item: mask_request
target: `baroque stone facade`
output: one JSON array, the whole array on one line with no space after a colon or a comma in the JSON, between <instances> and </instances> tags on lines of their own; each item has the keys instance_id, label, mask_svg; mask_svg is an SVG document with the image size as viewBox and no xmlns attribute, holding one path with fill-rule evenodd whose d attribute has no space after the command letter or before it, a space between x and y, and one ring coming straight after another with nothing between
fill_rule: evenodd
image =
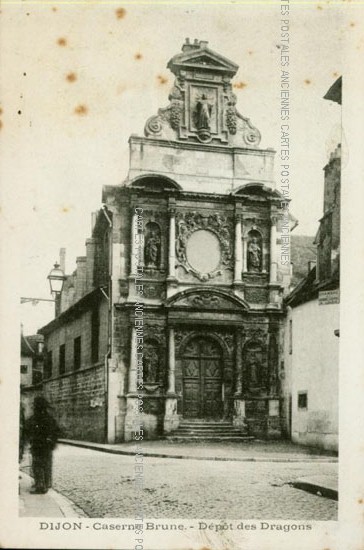
<instances>
[{"instance_id":1,"label":"baroque stone facade","mask_svg":"<svg viewBox=\"0 0 364 550\"><path fill-rule=\"evenodd\" d=\"M235 64L209 49L206 42L187 42L180 53L171 59L168 66L177 79L169 95L170 104L147 121L144 137L131 136L130 141L130 164L128 177L122 186L104 188L103 201L113 216L113 313L115 317L111 360L119 389L117 403L109 404L109 410L117 410L118 422L110 418L109 440L129 440L134 438L135 410L141 392L143 401L142 423L145 437L154 438L175 430L183 419L224 419L262 437L277 437L281 435L280 412L281 397L279 367L281 358L282 301L289 284L289 268L278 262L277 234L279 230L281 197L275 188L273 178L273 149L259 149L260 133L237 109L231 81L238 68ZM135 302L144 303L143 350L143 383L138 391L138 362L136 349Z\"/></svg>"},{"instance_id":2,"label":"baroque stone facade","mask_svg":"<svg viewBox=\"0 0 364 550\"><path fill-rule=\"evenodd\" d=\"M185 42L181 53L171 59L167 65L175 76L175 83L169 95L169 105L161 109L146 122L144 137L130 136L130 170L122 185L104 187L103 192L104 213L99 215L103 230L102 247L100 237L88 241L90 253L86 263L86 273L91 272L90 263L98 262L103 270L109 264L109 279L98 284L109 299L108 346L105 352L105 382L107 401L102 409L106 417L107 441L112 442L134 440L136 409L142 396L142 414L138 417L143 427L145 438L156 438L177 429L182 419L208 419L223 420L261 437L280 437L283 297L290 283L289 267L279 262L277 234L281 223L281 195L275 188L273 176L274 150L259 148L260 132L236 108L237 99L232 90L232 80L238 69L235 64L208 48L207 41ZM141 338L136 321L136 303L142 303L143 333ZM141 364L143 362L143 385L139 384ZM138 355L138 343L141 347L142 361ZM85 288L91 288L86 279Z\"/></svg>"}]
</instances>

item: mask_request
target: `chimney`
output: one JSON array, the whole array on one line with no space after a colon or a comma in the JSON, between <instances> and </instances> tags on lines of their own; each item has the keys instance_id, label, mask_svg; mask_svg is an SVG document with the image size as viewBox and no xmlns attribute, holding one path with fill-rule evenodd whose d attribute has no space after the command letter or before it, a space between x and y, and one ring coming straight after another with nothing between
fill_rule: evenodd
<instances>
[{"instance_id":1,"label":"chimney","mask_svg":"<svg viewBox=\"0 0 364 550\"><path fill-rule=\"evenodd\" d=\"M186 38L184 43L182 47L182 52L186 52L198 49L206 48L208 44L208 41L199 41L198 39L194 39L193 43L191 43L190 39Z\"/></svg>"},{"instance_id":2,"label":"chimney","mask_svg":"<svg viewBox=\"0 0 364 550\"><path fill-rule=\"evenodd\" d=\"M97 216L98 212L96 211L91 213L91 235L93 232L96 224L97 218Z\"/></svg>"},{"instance_id":3,"label":"chimney","mask_svg":"<svg viewBox=\"0 0 364 550\"><path fill-rule=\"evenodd\" d=\"M65 248L61 248L59 253L60 263L60 268L63 272L65 275L65 266L66 254L66 250Z\"/></svg>"},{"instance_id":4,"label":"chimney","mask_svg":"<svg viewBox=\"0 0 364 550\"><path fill-rule=\"evenodd\" d=\"M86 292L90 292L94 287L94 272L95 266L96 244L96 238L87 238L86 241Z\"/></svg>"},{"instance_id":5,"label":"chimney","mask_svg":"<svg viewBox=\"0 0 364 550\"><path fill-rule=\"evenodd\" d=\"M75 293L75 300L76 302L83 297L86 293L86 256L80 256L76 260L77 269L76 267Z\"/></svg>"}]
</instances>

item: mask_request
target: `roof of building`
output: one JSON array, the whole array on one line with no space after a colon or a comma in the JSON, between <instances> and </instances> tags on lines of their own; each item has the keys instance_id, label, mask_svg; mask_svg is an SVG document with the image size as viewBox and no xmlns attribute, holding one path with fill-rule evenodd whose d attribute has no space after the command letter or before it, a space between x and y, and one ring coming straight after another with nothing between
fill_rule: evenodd
<instances>
[{"instance_id":1,"label":"roof of building","mask_svg":"<svg viewBox=\"0 0 364 550\"><path fill-rule=\"evenodd\" d=\"M339 289L339 270L335 271L330 278L321 283L316 280L316 265L308 274L292 291L285 299L285 303L291 307L295 307L301 304L312 300L318 298L319 294L319 291Z\"/></svg>"},{"instance_id":2,"label":"roof of building","mask_svg":"<svg viewBox=\"0 0 364 550\"><path fill-rule=\"evenodd\" d=\"M291 235L291 263L293 264L292 269L292 286L295 287L307 276L309 263L316 261L316 247L314 243L315 236L297 235Z\"/></svg>"},{"instance_id":3,"label":"roof of building","mask_svg":"<svg viewBox=\"0 0 364 550\"><path fill-rule=\"evenodd\" d=\"M54 319L44 326L39 329L38 332L39 335L46 335L50 333L54 330L65 324L71 320L76 318L83 314L86 311L93 307L101 298L106 296L101 287L97 287L85 295L63 312Z\"/></svg>"},{"instance_id":4,"label":"roof of building","mask_svg":"<svg viewBox=\"0 0 364 550\"><path fill-rule=\"evenodd\" d=\"M21 334L21 356L26 357L32 357L38 353L37 344L42 343L44 339L43 335L39 334L27 336L24 336L24 334Z\"/></svg>"},{"instance_id":5,"label":"roof of building","mask_svg":"<svg viewBox=\"0 0 364 550\"><path fill-rule=\"evenodd\" d=\"M342 76L340 76L332 85L327 92L324 97L324 99L333 101L341 105L342 103Z\"/></svg>"}]
</instances>

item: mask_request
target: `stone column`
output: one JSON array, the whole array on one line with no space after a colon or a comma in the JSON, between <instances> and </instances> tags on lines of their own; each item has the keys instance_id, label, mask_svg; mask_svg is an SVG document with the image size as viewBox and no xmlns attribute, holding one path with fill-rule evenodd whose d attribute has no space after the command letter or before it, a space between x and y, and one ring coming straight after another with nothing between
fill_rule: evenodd
<instances>
[{"instance_id":1,"label":"stone column","mask_svg":"<svg viewBox=\"0 0 364 550\"><path fill-rule=\"evenodd\" d=\"M131 336L130 349L130 362L129 366L128 389L128 393L136 393L137 389L137 368L136 345L136 331L134 326L132 326Z\"/></svg>"},{"instance_id":2,"label":"stone column","mask_svg":"<svg viewBox=\"0 0 364 550\"><path fill-rule=\"evenodd\" d=\"M246 273L247 271L247 237L244 237L242 240L242 247L243 265L243 273Z\"/></svg>"},{"instance_id":3,"label":"stone column","mask_svg":"<svg viewBox=\"0 0 364 550\"><path fill-rule=\"evenodd\" d=\"M235 282L241 281L241 277L243 264L242 251L242 235L241 220L241 216L237 213L235 223L235 261L234 278Z\"/></svg>"},{"instance_id":4,"label":"stone column","mask_svg":"<svg viewBox=\"0 0 364 550\"><path fill-rule=\"evenodd\" d=\"M174 329L170 327L169 332L169 350L168 373L168 389L167 394L175 394L175 348Z\"/></svg>"},{"instance_id":5,"label":"stone column","mask_svg":"<svg viewBox=\"0 0 364 550\"><path fill-rule=\"evenodd\" d=\"M242 366L242 337L241 332L239 329L236 334L236 362L235 366L236 372L236 378L235 395L237 396L242 394Z\"/></svg>"},{"instance_id":6,"label":"stone column","mask_svg":"<svg viewBox=\"0 0 364 550\"><path fill-rule=\"evenodd\" d=\"M168 256L169 260L168 267L168 276L171 278L175 278L175 221L175 209L170 207L169 212L169 251Z\"/></svg>"},{"instance_id":7,"label":"stone column","mask_svg":"<svg viewBox=\"0 0 364 550\"><path fill-rule=\"evenodd\" d=\"M277 283L277 218L273 218L271 219L270 242L270 283Z\"/></svg>"},{"instance_id":8,"label":"stone column","mask_svg":"<svg viewBox=\"0 0 364 550\"><path fill-rule=\"evenodd\" d=\"M136 255L137 249L136 245L137 225L136 227L137 216L134 205L132 206L131 233L131 244L130 251L131 255L130 262L130 275L135 275L137 271L137 259Z\"/></svg>"}]
</instances>

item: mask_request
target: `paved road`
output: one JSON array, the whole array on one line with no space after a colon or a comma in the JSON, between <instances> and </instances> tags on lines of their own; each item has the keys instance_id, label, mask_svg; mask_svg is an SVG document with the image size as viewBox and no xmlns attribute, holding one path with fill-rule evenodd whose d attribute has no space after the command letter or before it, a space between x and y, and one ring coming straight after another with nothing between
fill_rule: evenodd
<instances>
[{"instance_id":1,"label":"paved road","mask_svg":"<svg viewBox=\"0 0 364 550\"><path fill-rule=\"evenodd\" d=\"M323 463L227 462L150 458L144 458L144 488L142 495L145 517L158 518L261 519L320 520L337 520L337 502L290 487L289 483L300 477L325 474L336 474L337 463ZM91 450L61 445L55 450L54 465L54 487L78 505L91 517L135 517L136 502L140 495L135 488L134 477L135 457L114 455Z\"/></svg>"}]
</instances>

